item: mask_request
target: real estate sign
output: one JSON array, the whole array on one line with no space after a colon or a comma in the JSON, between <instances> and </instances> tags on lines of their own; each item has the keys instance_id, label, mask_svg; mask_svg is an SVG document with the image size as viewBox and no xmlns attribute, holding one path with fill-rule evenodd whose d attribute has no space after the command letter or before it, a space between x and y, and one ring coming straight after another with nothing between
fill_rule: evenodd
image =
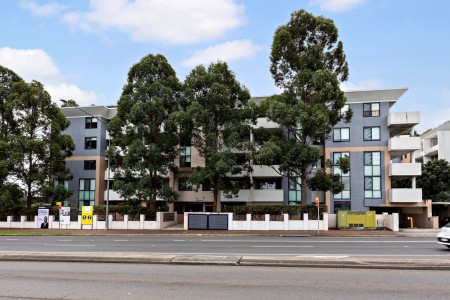
<instances>
[{"instance_id":1,"label":"real estate sign","mask_svg":"<svg viewBox=\"0 0 450 300\"><path fill-rule=\"evenodd\" d=\"M60 210L60 224L63 225L70 225L70 207L61 207Z\"/></svg>"},{"instance_id":2,"label":"real estate sign","mask_svg":"<svg viewBox=\"0 0 450 300\"><path fill-rule=\"evenodd\" d=\"M47 206L40 206L38 209L38 220L37 227L40 228L44 229L48 229L49 209L49 207Z\"/></svg>"},{"instance_id":3,"label":"real estate sign","mask_svg":"<svg viewBox=\"0 0 450 300\"><path fill-rule=\"evenodd\" d=\"M92 225L93 223L93 207L91 206L82 206L82 217L81 224L84 225Z\"/></svg>"}]
</instances>

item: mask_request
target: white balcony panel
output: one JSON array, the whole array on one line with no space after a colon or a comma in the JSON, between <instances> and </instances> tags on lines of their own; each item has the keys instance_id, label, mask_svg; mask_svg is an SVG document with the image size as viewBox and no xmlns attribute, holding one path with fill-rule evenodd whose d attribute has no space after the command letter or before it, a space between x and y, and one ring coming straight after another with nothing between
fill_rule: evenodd
<instances>
[{"instance_id":1,"label":"white balcony panel","mask_svg":"<svg viewBox=\"0 0 450 300\"><path fill-rule=\"evenodd\" d=\"M396 137L394 137L389 139L388 144L388 149L390 152L391 158L393 158L401 156L415 151L420 149L420 137L400 136Z\"/></svg>"},{"instance_id":2,"label":"white balcony panel","mask_svg":"<svg viewBox=\"0 0 450 300\"><path fill-rule=\"evenodd\" d=\"M411 188L392 188L390 191L390 202L393 203L418 203L422 202L422 189L418 188L415 189Z\"/></svg>"},{"instance_id":3,"label":"white balcony panel","mask_svg":"<svg viewBox=\"0 0 450 300\"><path fill-rule=\"evenodd\" d=\"M419 163L391 163L389 166L389 176L394 177L394 176L399 177L405 177L420 176L421 174L421 164Z\"/></svg>"},{"instance_id":4,"label":"white balcony panel","mask_svg":"<svg viewBox=\"0 0 450 300\"><path fill-rule=\"evenodd\" d=\"M257 128L261 127L266 128L280 128L280 125L276 123L271 121L264 117L259 117L261 118L257 118L257 122L256 125L252 125L253 128Z\"/></svg>"},{"instance_id":5,"label":"white balcony panel","mask_svg":"<svg viewBox=\"0 0 450 300\"><path fill-rule=\"evenodd\" d=\"M258 177L281 177L281 175L276 172L272 167L259 165L255 165L254 167L253 165L253 176ZM274 167L275 169L279 169L277 168L280 166L276 165Z\"/></svg>"},{"instance_id":6,"label":"white balcony panel","mask_svg":"<svg viewBox=\"0 0 450 300\"><path fill-rule=\"evenodd\" d=\"M230 202L272 202L283 203L283 189L271 190L266 189L264 190L240 190L238 196L231 198L226 198L221 192L221 197L223 203Z\"/></svg>"},{"instance_id":7,"label":"white balcony panel","mask_svg":"<svg viewBox=\"0 0 450 300\"><path fill-rule=\"evenodd\" d=\"M388 127L390 128L391 136L397 135L406 130L411 128L416 125L420 123L420 112L416 111L417 112L395 112L389 113L387 122Z\"/></svg>"},{"instance_id":8,"label":"white balcony panel","mask_svg":"<svg viewBox=\"0 0 450 300\"><path fill-rule=\"evenodd\" d=\"M117 192L113 190L109 190L109 201L121 201L122 199L118 193ZM107 196L107 192L105 189L104 196L104 200L106 204Z\"/></svg>"}]
</instances>

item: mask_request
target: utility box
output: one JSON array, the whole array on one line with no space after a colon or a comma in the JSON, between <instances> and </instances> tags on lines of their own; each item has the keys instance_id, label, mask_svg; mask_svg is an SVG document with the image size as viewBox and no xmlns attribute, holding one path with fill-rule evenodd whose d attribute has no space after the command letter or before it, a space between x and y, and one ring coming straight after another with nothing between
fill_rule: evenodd
<instances>
[{"instance_id":1,"label":"utility box","mask_svg":"<svg viewBox=\"0 0 450 300\"><path fill-rule=\"evenodd\" d=\"M375 211L347 211L341 210L343 211L338 211L337 216L337 220L338 228L376 228L376 215Z\"/></svg>"}]
</instances>

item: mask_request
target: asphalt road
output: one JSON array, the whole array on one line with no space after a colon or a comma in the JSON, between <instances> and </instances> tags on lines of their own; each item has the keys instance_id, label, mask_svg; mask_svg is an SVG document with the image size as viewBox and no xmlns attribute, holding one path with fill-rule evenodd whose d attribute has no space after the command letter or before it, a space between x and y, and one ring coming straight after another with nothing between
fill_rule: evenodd
<instances>
[{"instance_id":1,"label":"asphalt road","mask_svg":"<svg viewBox=\"0 0 450 300\"><path fill-rule=\"evenodd\" d=\"M0 262L0 299L175 299L347 299L447 299L450 292L450 271L385 270L306 268L233 267L165 265L69 263L10 262Z\"/></svg>"},{"instance_id":2,"label":"asphalt road","mask_svg":"<svg viewBox=\"0 0 450 300\"><path fill-rule=\"evenodd\" d=\"M377 258L440 259L450 259L450 250L443 246L437 244L434 238L393 237L383 238L341 238L288 237L272 236L67 236L0 236L0 251L10 252L19 251L60 252L106 252L191 255L260 255L281 256L286 255L309 256L331 256Z\"/></svg>"}]
</instances>

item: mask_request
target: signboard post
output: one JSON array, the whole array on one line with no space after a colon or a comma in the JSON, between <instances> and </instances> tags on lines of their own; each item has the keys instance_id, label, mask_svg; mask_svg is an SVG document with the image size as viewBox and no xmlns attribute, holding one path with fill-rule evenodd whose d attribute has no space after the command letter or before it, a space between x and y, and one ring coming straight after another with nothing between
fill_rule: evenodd
<instances>
[{"instance_id":1,"label":"signboard post","mask_svg":"<svg viewBox=\"0 0 450 300\"><path fill-rule=\"evenodd\" d=\"M60 209L61 210L62 203L60 202L56 202L57 209L58 215L59 229L61 229L61 221L60 219L61 213Z\"/></svg>"},{"instance_id":2,"label":"signboard post","mask_svg":"<svg viewBox=\"0 0 450 300\"><path fill-rule=\"evenodd\" d=\"M315 204L317 207L318 217L317 215L318 220L317 218L318 222L318 235L320 235L319 229L320 227L320 219L319 204L319 197L315 197Z\"/></svg>"},{"instance_id":3,"label":"signboard post","mask_svg":"<svg viewBox=\"0 0 450 300\"><path fill-rule=\"evenodd\" d=\"M91 206L82 206L82 216L81 225L93 225L93 207Z\"/></svg>"}]
</instances>

